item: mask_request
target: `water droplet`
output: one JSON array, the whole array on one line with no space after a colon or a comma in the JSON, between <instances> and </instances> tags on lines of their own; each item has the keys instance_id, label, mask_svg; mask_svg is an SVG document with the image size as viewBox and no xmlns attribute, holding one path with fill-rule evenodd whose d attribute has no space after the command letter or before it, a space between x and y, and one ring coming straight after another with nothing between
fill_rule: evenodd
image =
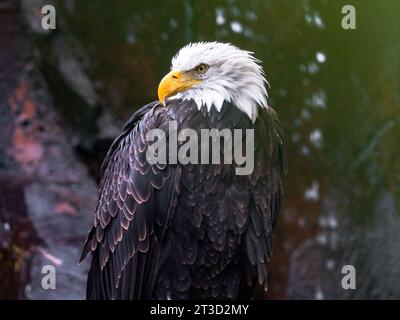
<instances>
[{"instance_id":1,"label":"water droplet","mask_svg":"<svg viewBox=\"0 0 400 320\"><path fill-rule=\"evenodd\" d=\"M126 37L126 42L129 44L134 44L136 41L136 37L133 33L129 33Z\"/></svg>"},{"instance_id":2,"label":"water droplet","mask_svg":"<svg viewBox=\"0 0 400 320\"><path fill-rule=\"evenodd\" d=\"M241 33L243 31L243 27L242 26L239 22L235 21L233 21L230 26L231 26L232 31L236 33Z\"/></svg>"},{"instance_id":3,"label":"water droplet","mask_svg":"<svg viewBox=\"0 0 400 320\"><path fill-rule=\"evenodd\" d=\"M308 13L306 13L304 17L306 22L309 23L311 23L313 19L313 17Z\"/></svg>"},{"instance_id":4,"label":"water droplet","mask_svg":"<svg viewBox=\"0 0 400 320\"><path fill-rule=\"evenodd\" d=\"M299 141L301 137L301 135L299 133L295 132L294 134L293 132L292 139L292 140L294 143L299 142Z\"/></svg>"},{"instance_id":5,"label":"water droplet","mask_svg":"<svg viewBox=\"0 0 400 320\"><path fill-rule=\"evenodd\" d=\"M317 243L321 245L326 245L328 240L326 235L321 233L322 234L318 234L316 238Z\"/></svg>"},{"instance_id":6,"label":"water droplet","mask_svg":"<svg viewBox=\"0 0 400 320\"><path fill-rule=\"evenodd\" d=\"M304 198L307 200L312 201L318 201L319 199L319 188L320 186L318 182L316 181L314 181L309 189L306 190L304 194Z\"/></svg>"},{"instance_id":7,"label":"water droplet","mask_svg":"<svg viewBox=\"0 0 400 320\"><path fill-rule=\"evenodd\" d=\"M318 287L315 293L315 299L318 300L322 300L324 299L324 295L320 287Z\"/></svg>"},{"instance_id":8,"label":"water droplet","mask_svg":"<svg viewBox=\"0 0 400 320\"><path fill-rule=\"evenodd\" d=\"M326 56L325 54L321 52L317 52L316 57L317 61L322 64L323 63L326 61Z\"/></svg>"},{"instance_id":9,"label":"water droplet","mask_svg":"<svg viewBox=\"0 0 400 320\"><path fill-rule=\"evenodd\" d=\"M306 146L302 146L302 147L300 151L301 154L304 155L309 155L310 152L308 147Z\"/></svg>"},{"instance_id":10,"label":"water droplet","mask_svg":"<svg viewBox=\"0 0 400 320\"><path fill-rule=\"evenodd\" d=\"M216 16L216 21L217 25L222 25L224 24L226 20L224 14L224 12L222 8L216 8L215 12Z\"/></svg>"},{"instance_id":11,"label":"water droplet","mask_svg":"<svg viewBox=\"0 0 400 320\"><path fill-rule=\"evenodd\" d=\"M317 107L322 109L326 109L327 106L326 101L326 95L324 91L320 91L318 92L313 94L310 98L306 100L306 104L311 105L309 106Z\"/></svg>"},{"instance_id":12,"label":"water droplet","mask_svg":"<svg viewBox=\"0 0 400 320\"><path fill-rule=\"evenodd\" d=\"M338 224L337 220L335 216L330 216L328 219L328 226L333 229L335 229L338 225Z\"/></svg>"},{"instance_id":13,"label":"water droplet","mask_svg":"<svg viewBox=\"0 0 400 320\"><path fill-rule=\"evenodd\" d=\"M326 268L326 269L330 270L334 270L332 269L335 267L335 263L333 259L328 259L325 264Z\"/></svg>"},{"instance_id":14,"label":"water droplet","mask_svg":"<svg viewBox=\"0 0 400 320\"><path fill-rule=\"evenodd\" d=\"M323 140L322 133L320 129L315 129L310 133L309 138L310 142L317 148L321 148L322 146Z\"/></svg>"},{"instance_id":15,"label":"water droplet","mask_svg":"<svg viewBox=\"0 0 400 320\"><path fill-rule=\"evenodd\" d=\"M322 29L326 26L325 25L322 19L319 14L315 13L317 14L314 14L314 24L318 27Z\"/></svg>"},{"instance_id":16,"label":"water droplet","mask_svg":"<svg viewBox=\"0 0 400 320\"><path fill-rule=\"evenodd\" d=\"M248 11L246 14L246 16L249 20L254 21L257 19L257 15L256 13L252 11Z\"/></svg>"},{"instance_id":17,"label":"water droplet","mask_svg":"<svg viewBox=\"0 0 400 320\"><path fill-rule=\"evenodd\" d=\"M319 66L314 62L312 62L308 64L307 69L310 74L316 74L319 70Z\"/></svg>"},{"instance_id":18,"label":"water droplet","mask_svg":"<svg viewBox=\"0 0 400 320\"><path fill-rule=\"evenodd\" d=\"M301 114L304 119L310 119L311 117L311 112L310 114L309 110L305 109L302 109Z\"/></svg>"},{"instance_id":19,"label":"water droplet","mask_svg":"<svg viewBox=\"0 0 400 320\"><path fill-rule=\"evenodd\" d=\"M178 26L178 22L174 19L171 19L170 21L170 25L172 28L176 28Z\"/></svg>"},{"instance_id":20,"label":"water droplet","mask_svg":"<svg viewBox=\"0 0 400 320\"><path fill-rule=\"evenodd\" d=\"M245 29L244 31L244 35L249 38L250 38L254 35L253 34L252 30L248 29Z\"/></svg>"}]
</instances>

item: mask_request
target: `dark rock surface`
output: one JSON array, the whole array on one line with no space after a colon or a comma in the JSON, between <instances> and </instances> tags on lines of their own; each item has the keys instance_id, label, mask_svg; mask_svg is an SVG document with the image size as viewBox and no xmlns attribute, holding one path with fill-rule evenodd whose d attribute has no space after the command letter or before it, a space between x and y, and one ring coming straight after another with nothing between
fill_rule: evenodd
<instances>
[{"instance_id":1,"label":"dark rock surface","mask_svg":"<svg viewBox=\"0 0 400 320\"><path fill-rule=\"evenodd\" d=\"M85 283L88 261L79 266L77 264L81 248L88 230L97 195L96 183L80 160L76 157L73 147L66 133L66 125L59 115L46 81L38 66L38 52L27 33L27 29L20 13L20 4L16 1L2 1L0 8L0 193L0 266L1 278L6 279L6 285L0 286L0 298L59 299L80 299L84 297ZM44 290L40 284L44 275L41 271L44 265L54 265L56 272L56 290Z\"/></svg>"}]
</instances>

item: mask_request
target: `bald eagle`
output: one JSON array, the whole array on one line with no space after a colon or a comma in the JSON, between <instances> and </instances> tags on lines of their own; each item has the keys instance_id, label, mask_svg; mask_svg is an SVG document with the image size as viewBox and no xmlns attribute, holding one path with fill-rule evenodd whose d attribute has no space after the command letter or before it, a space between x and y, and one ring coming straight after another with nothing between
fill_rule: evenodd
<instances>
[{"instance_id":1,"label":"bald eagle","mask_svg":"<svg viewBox=\"0 0 400 320\"><path fill-rule=\"evenodd\" d=\"M277 221L282 195L282 176L286 169L283 132L275 112L267 104L266 79L260 63L251 52L242 50L230 44L215 42L199 42L184 46L172 60L171 71L160 82L158 90L159 100L146 105L134 113L110 148L102 166L98 202L95 212L94 221L83 250L81 261L90 251L92 257L87 283L87 299L234 299L251 298L256 287L267 287L267 264L271 255L273 230ZM254 168L250 174L240 175L234 170L240 165L236 162L162 163L150 163L146 155L151 143L145 136L153 129L164 129L169 139L167 123L174 120L178 131L189 128L200 135L203 129L254 130ZM222 145L219 152L224 155L227 151Z\"/></svg>"}]
</instances>

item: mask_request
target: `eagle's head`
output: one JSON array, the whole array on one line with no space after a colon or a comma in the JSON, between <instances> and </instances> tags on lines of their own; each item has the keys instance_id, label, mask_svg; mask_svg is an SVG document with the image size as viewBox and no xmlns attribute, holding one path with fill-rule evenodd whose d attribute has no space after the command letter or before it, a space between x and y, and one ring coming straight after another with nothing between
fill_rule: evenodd
<instances>
[{"instance_id":1,"label":"eagle's head","mask_svg":"<svg viewBox=\"0 0 400 320\"><path fill-rule=\"evenodd\" d=\"M230 102L246 114L253 122L257 119L257 107L267 108L267 93L265 85L267 82L259 60L254 57L252 52L242 50L228 43L210 42L190 43L181 49L172 59L171 72L166 75L159 84L158 93L160 102L165 106L167 97L176 98L186 100L193 99L199 109L204 105L210 110L213 105L220 112L224 101Z\"/></svg>"}]
</instances>

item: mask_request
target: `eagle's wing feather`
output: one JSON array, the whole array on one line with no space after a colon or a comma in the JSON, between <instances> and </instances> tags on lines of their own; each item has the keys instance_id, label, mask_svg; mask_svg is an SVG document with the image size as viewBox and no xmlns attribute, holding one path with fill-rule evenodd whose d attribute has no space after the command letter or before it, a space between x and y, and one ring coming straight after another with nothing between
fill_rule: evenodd
<instances>
[{"instance_id":1,"label":"eagle's wing feather","mask_svg":"<svg viewBox=\"0 0 400 320\"><path fill-rule=\"evenodd\" d=\"M249 274L249 279L257 275L258 283L266 287L267 283L267 264L272 253L272 244L273 230L277 222L281 204L281 199L283 194L282 183L283 174L286 173L286 165L285 144L282 127L275 112L271 107L266 110L260 110L260 116L257 127L257 134L265 140L256 140L255 153L255 166L254 171L250 177L252 200L249 206L249 210L250 220L246 236L246 249L248 258L250 263Z\"/></svg>"},{"instance_id":2,"label":"eagle's wing feather","mask_svg":"<svg viewBox=\"0 0 400 320\"><path fill-rule=\"evenodd\" d=\"M169 216L174 209L174 198L177 194L177 182L179 178L179 168L157 164L151 166L146 159L146 154L148 143L145 139L146 134L151 128L156 128L166 122L165 113L161 112L156 102L145 106L135 113L125 126L123 132L113 143L102 166L99 199L94 220L94 226L90 232L82 254L81 260L92 250L92 262L87 281L87 299L130 299L151 298L160 261L160 244Z\"/></svg>"}]
</instances>

